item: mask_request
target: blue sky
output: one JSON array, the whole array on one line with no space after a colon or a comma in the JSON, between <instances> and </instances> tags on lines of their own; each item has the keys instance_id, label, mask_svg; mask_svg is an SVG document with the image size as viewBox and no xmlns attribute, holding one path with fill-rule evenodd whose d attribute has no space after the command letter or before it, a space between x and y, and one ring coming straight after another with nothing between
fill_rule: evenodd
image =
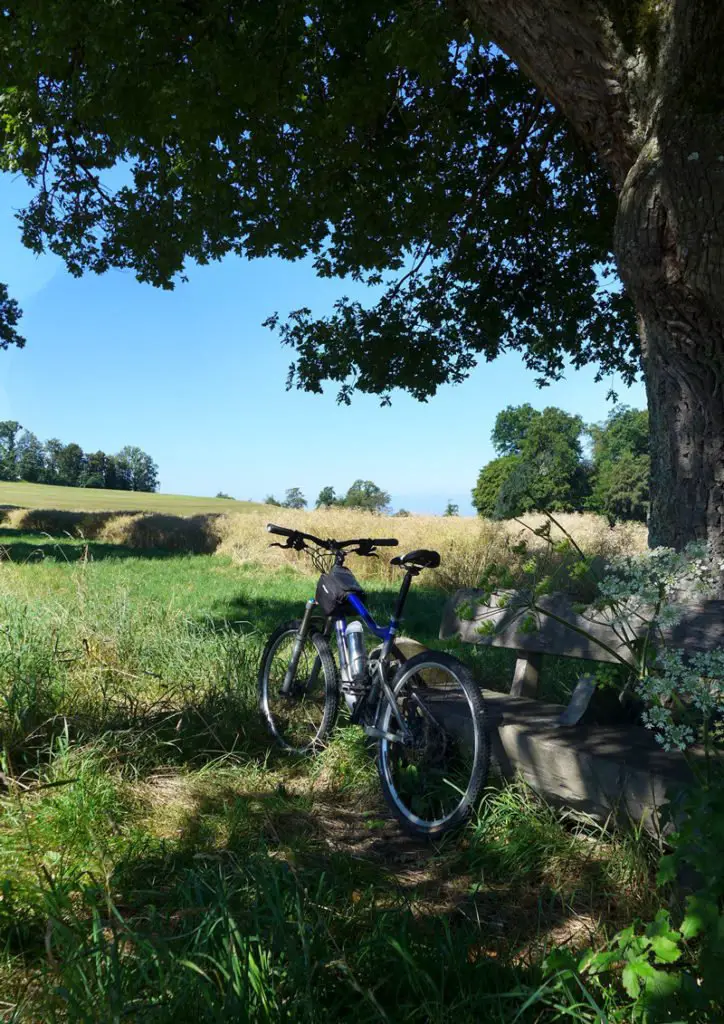
<instances>
[{"instance_id":1,"label":"blue sky","mask_svg":"<svg viewBox=\"0 0 724 1024\"><path fill-rule=\"evenodd\" d=\"M337 405L334 384L323 397L284 390L291 354L260 322L275 309L284 314L304 304L323 314L340 294L353 294L353 286L317 279L308 263L291 264L278 260L247 262L233 257L208 267L191 267L188 282L167 293L138 283L131 272L112 271L101 277L72 278L54 256L36 257L21 245L14 213L29 195L23 183L4 174L0 178L0 277L25 310L20 329L28 341L24 350L0 352L0 419L16 419L44 440L53 436L79 443L85 449L112 452L134 443L150 453L159 465L162 491L213 496L219 489L239 498L261 500L270 492L281 498L286 487L299 486L310 500L328 483L343 491L355 478L371 479L391 493L393 506L420 512L440 512L449 498L459 503L462 514L471 514L470 491L480 467L493 456L489 438L497 411L509 404L557 405L592 422L603 420L611 407L605 397L612 382L594 383L595 368L569 373L566 380L540 390L516 353L478 367L463 385L445 387L425 405L397 393L390 408L382 408L374 397L358 396L349 408ZM642 385L627 389L614 380L621 402L642 408L645 402Z\"/></svg>"}]
</instances>

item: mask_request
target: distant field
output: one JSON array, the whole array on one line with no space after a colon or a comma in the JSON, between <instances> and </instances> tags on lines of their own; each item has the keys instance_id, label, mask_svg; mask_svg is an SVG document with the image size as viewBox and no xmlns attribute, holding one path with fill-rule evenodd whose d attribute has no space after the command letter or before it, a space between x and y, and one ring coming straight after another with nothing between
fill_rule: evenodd
<instances>
[{"instance_id":1,"label":"distant field","mask_svg":"<svg viewBox=\"0 0 724 1024\"><path fill-rule=\"evenodd\" d=\"M217 512L238 514L263 509L263 505L251 502L168 494L136 492L105 489L81 488L19 482L2 482L0 486L0 506L87 511L111 511L116 510L143 511L181 515L192 515Z\"/></svg>"}]
</instances>

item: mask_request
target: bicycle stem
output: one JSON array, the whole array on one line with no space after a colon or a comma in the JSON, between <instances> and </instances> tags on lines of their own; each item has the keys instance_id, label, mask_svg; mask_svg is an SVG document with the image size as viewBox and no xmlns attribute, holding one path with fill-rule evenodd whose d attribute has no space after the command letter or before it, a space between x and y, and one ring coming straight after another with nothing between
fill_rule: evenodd
<instances>
[{"instance_id":1,"label":"bicycle stem","mask_svg":"<svg viewBox=\"0 0 724 1024\"><path fill-rule=\"evenodd\" d=\"M311 598L306 602L304 614L297 638L295 642L290 662L286 672L279 693L284 696L288 695L295 677L302 650L308 634L312 611L316 604L315 600Z\"/></svg>"}]
</instances>

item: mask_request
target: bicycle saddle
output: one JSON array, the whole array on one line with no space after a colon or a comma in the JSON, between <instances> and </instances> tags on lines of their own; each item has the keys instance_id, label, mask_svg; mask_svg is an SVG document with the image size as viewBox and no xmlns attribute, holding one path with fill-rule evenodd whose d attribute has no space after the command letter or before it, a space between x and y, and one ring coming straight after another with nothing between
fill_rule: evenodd
<instances>
[{"instance_id":1,"label":"bicycle saddle","mask_svg":"<svg viewBox=\"0 0 724 1024\"><path fill-rule=\"evenodd\" d=\"M392 559L389 564L403 566L411 566L421 569L433 569L438 567L441 561L439 553L433 550L421 549L416 549L402 556L398 556Z\"/></svg>"}]
</instances>

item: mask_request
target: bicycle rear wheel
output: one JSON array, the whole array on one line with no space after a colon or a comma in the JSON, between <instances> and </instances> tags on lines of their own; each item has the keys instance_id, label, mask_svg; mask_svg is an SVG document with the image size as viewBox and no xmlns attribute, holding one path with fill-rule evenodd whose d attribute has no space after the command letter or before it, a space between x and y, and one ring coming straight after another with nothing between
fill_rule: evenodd
<instances>
[{"instance_id":1,"label":"bicycle rear wheel","mask_svg":"<svg viewBox=\"0 0 724 1024\"><path fill-rule=\"evenodd\" d=\"M487 780L490 750L482 695L469 670L455 658L439 652L422 652L401 665L391 684L398 711L410 734L409 742L401 742L402 731L389 703L384 703L378 726L386 736L379 741L378 766L384 798L405 830L417 836L430 837L438 836L462 824L469 815Z\"/></svg>"},{"instance_id":2,"label":"bicycle rear wheel","mask_svg":"<svg viewBox=\"0 0 724 1024\"><path fill-rule=\"evenodd\" d=\"M282 624L270 637L263 654L258 677L258 691L260 711L269 731L280 746L290 752L301 753L314 752L321 747L333 726L338 712L339 691L336 667L328 643L315 628L310 629L300 656L295 676L288 694L280 693L302 622L297 620Z\"/></svg>"}]
</instances>

